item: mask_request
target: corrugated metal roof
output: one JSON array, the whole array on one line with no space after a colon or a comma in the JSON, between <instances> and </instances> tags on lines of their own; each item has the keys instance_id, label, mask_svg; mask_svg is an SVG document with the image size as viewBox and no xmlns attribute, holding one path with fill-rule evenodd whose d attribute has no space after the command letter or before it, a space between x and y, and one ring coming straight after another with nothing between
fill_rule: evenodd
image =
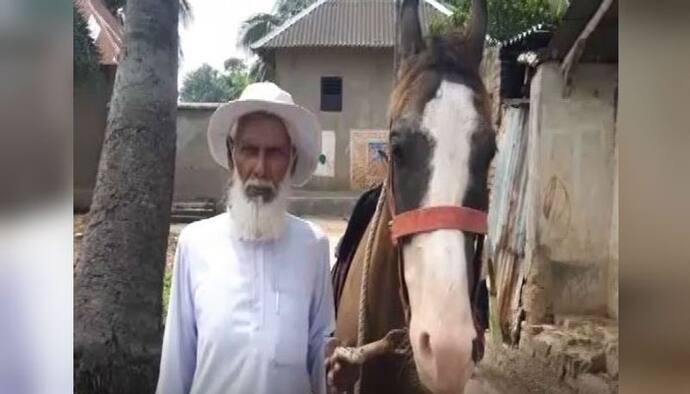
<instances>
[{"instance_id":1,"label":"corrugated metal roof","mask_svg":"<svg viewBox=\"0 0 690 394\"><path fill-rule=\"evenodd\" d=\"M522 298L523 284L529 269L530 262L525 258L525 253L527 234L528 203L526 191L528 184L527 160L529 143L528 122L529 107L525 106L507 107L498 137L498 153L492 165L495 169L490 198L491 208L488 215L487 256L493 267L492 289L496 295L495 318L499 324L499 331L503 338L510 338L511 344L516 344L519 337L520 324L524 317L524 310Z\"/></svg>"},{"instance_id":2,"label":"corrugated metal roof","mask_svg":"<svg viewBox=\"0 0 690 394\"><path fill-rule=\"evenodd\" d=\"M252 49L264 49L298 47L393 47L395 43L395 0L319 0L258 42L252 45ZM435 0L422 0L423 6L419 8L424 32L433 19L447 17L452 11Z\"/></svg>"},{"instance_id":3,"label":"corrugated metal roof","mask_svg":"<svg viewBox=\"0 0 690 394\"><path fill-rule=\"evenodd\" d=\"M565 57L586 25L595 13L603 0L581 0L579 1L572 1L548 45L547 52L551 59L561 59ZM581 61L618 61L618 0L614 1L597 27L588 40Z\"/></svg>"},{"instance_id":4,"label":"corrugated metal roof","mask_svg":"<svg viewBox=\"0 0 690 394\"><path fill-rule=\"evenodd\" d=\"M541 23L533 26L499 43L501 47L508 47L517 44L521 43L530 38L539 35L546 35L550 36L555 28L554 26L547 24Z\"/></svg>"}]
</instances>

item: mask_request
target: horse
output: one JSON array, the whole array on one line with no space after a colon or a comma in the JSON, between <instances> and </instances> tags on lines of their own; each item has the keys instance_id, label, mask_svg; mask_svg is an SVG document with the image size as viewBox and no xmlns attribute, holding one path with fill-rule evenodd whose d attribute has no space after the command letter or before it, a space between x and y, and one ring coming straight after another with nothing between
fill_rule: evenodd
<instances>
[{"instance_id":1,"label":"horse","mask_svg":"<svg viewBox=\"0 0 690 394\"><path fill-rule=\"evenodd\" d=\"M328 345L326 364L329 387L342 391L356 391L362 393L461 393L483 354L483 340L487 319L476 307L486 289L480 278L482 245L489 202L487 180L490 163L496 151L496 137L490 120L489 99L479 74L487 23L486 0L472 0L470 21L465 31L453 31L424 40L421 31L417 0L404 0L399 10L398 40L395 46L398 68L389 108L389 146L387 175L383 183L365 193L357 203L339 246L332 277L336 306L335 338Z\"/></svg>"}]
</instances>

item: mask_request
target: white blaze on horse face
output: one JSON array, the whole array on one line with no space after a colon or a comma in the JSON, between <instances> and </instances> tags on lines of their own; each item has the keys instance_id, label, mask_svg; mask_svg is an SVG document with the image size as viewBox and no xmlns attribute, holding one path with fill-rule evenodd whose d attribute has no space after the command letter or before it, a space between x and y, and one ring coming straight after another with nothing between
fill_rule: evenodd
<instances>
[{"instance_id":1,"label":"white blaze on horse face","mask_svg":"<svg viewBox=\"0 0 690 394\"><path fill-rule=\"evenodd\" d=\"M467 260L465 253L465 236L458 230L439 230L414 236L404 248L405 269L404 274L409 291L411 312L410 335L420 379L433 392L451 392L463 387L471 375L474 365L471 360L472 340L477 337L472 318L468 287ZM464 85L443 80L435 97L426 104L422 120L422 131L428 133L435 142L431 163L431 174L427 191L421 203L421 207L451 205L461 205L469 183L469 162L472 136L479 124L480 116L474 104L474 92Z\"/></svg>"}]
</instances>

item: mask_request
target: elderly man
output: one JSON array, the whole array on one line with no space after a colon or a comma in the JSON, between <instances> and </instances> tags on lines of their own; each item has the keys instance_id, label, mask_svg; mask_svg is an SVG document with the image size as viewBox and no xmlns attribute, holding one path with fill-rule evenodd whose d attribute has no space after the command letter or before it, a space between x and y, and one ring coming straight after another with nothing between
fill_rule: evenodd
<instances>
[{"instance_id":1,"label":"elderly man","mask_svg":"<svg viewBox=\"0 0 690 394\"><path fill-rule=\"evenodd\" d=\"M221 106L212 116L207 133L212 158L231 172L227 213L188 225L180 234L172 279L171 295L165 330L157 394L191 393L325 393L324 343L335 327L329 274L328 239L314 224L287 214L287 199L292 185L302 185L309 179L315 169L321 145L319 124L313 114L294 103L291 96L272 83L255 83L247 87L239 99Z\"/></svg>"}]
</instances>

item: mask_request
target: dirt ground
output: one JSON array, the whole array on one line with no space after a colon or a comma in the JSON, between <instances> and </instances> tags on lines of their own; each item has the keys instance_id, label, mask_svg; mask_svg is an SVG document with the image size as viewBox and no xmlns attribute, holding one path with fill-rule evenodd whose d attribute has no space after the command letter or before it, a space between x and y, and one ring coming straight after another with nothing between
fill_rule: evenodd
<instances>
[{"instance_id":1,"label":"dirt ground","mask_svg":"<svg viewBox=\"0 0 690 394\"><path fill-rule=\"evenodd\" d=\"M308 217L306 219L314 222L320 226L329 237L330 256L331 258L330 264L333 265L335 261L334 252L336 246L346 227L347 222L341 218L321 217ZM166 270L169 270L173 261L178 238L181 231L187 224L181 223L175 223L171 225L166 256ZM80 250L80 243L86 228L88 220L87 214L74 214L74 257L76 263Z\"/></svg>"},{"instance_id":2,"label":"dirt ground","mask_svg":"<svg viewBox=\"0 0 690 394\"><path fill-rule=\"evenodd\" d=\"M335 249L339 241L346 229L347 221L341 218L335 217L318 217L310 216L305 218L305 219L313 222L319 226L327 235L329 239L329 246L330 266L332 267L335 263Z\"/></svg>"}]
</instances>

